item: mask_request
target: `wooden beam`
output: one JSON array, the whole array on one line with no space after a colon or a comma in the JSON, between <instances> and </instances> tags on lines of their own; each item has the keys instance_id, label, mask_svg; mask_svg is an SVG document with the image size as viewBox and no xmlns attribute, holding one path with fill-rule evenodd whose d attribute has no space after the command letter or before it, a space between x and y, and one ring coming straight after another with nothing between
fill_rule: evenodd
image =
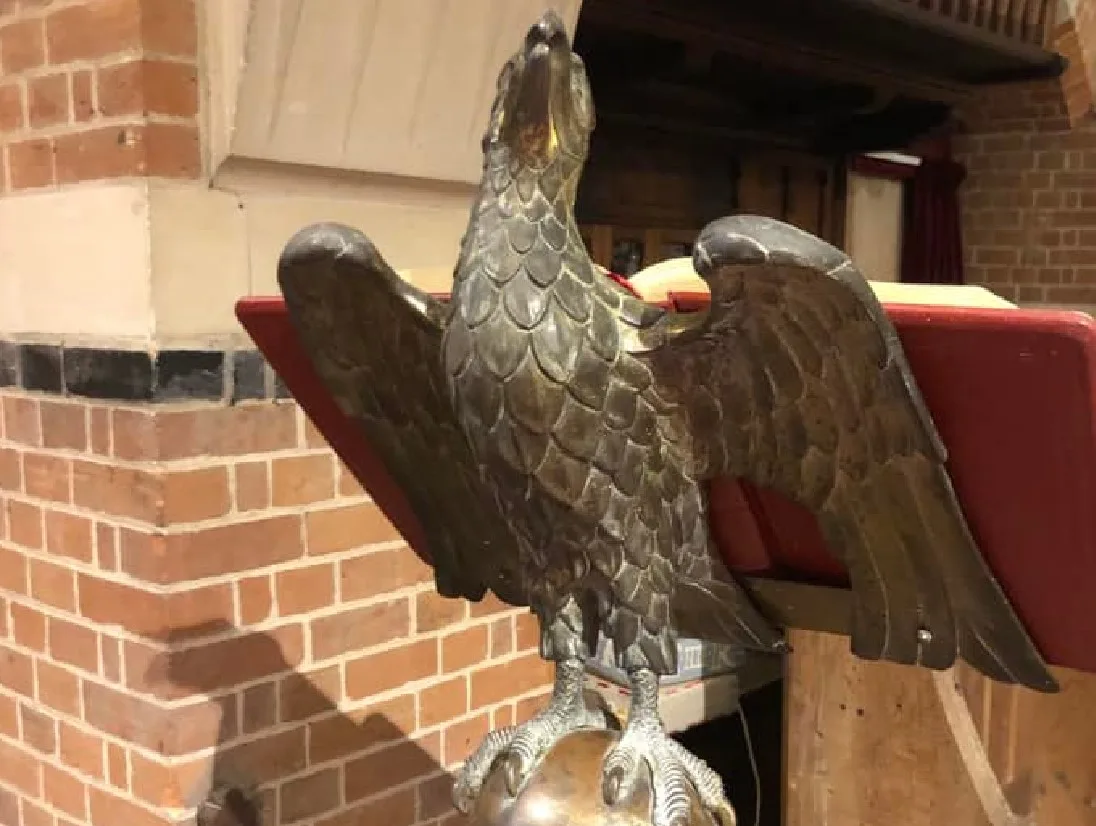
<instances>
[{"instance_id":1,"label":"wooden beam","mask_svg":"<svg viewBox=\"0 0 1096 826\"><path fill-rule=\"evenodd\" d=\"M597 116L600 122L622 126L632 129L642 129L703 139L720 140L743 145L756 145L789 150L810 148L806 140L762 129L753 129L745 127L729 127L692 122L679 118L650 115L640 115L630 112L599 109Z\"/></svg>"},{"instance_id":2,"label":"wooden beam","mask_svg":"<svg viewBox=\"0 0 1096 826\"><path fill-rule=\"evenodd\" d=\"M759 63L778 66L790 72L811 77L824 77L838 82L874 86L913 97L952 104L968 100L975 92L974 87L908 75L884 66L788 41L780 41L778 33L739 21L729 24L727 20L711 16L686 18L665 5L649 0L630 0L626 9L612 0L584 0L580 24L591 24L676 40L695 45L716 48Z\"/></svg>"},{"instance_id":3,"label":"wooden beam","mask_svg":"<svg viewBox=\"0 0 1096 826\"><path fill-rule=\"evenodd\" d=\"M1040 45L994 31L970 22L962 21L938 11L924 9L915 3L890 0L840 0L846 4L860 7L874 14L898 20L913 28L930 31L952 40L957 47L972 47L1007 56L1033 70L1027 79L1051 78L1060 74L1065 69L1065 63L1061 56L1044 48Z\"/></svg>"}]
</instances>

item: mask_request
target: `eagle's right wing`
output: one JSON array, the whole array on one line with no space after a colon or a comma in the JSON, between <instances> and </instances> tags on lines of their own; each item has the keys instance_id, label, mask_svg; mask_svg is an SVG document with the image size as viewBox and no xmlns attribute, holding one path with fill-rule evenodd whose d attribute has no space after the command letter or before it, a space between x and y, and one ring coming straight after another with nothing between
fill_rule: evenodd
<instances>
[{"instance_id":1,"label":"eagle's right wing","mask_svg":"<svg viewBox=\"0 0 1096 826\"><path fill-rule=\"evenodd\" d=\"M483 483L450 403L440 353L446 305L406 283L389 266L364 234L348 227L327 223L301 229L287 244L278 264L278 280L293 324L316 371L344 414L355 421L409 502L426 535L439 594L479 600L488 588L510 604L524 605L523 589L518 578L517 546L501 514Z\"/></svg>"}]
</instances>

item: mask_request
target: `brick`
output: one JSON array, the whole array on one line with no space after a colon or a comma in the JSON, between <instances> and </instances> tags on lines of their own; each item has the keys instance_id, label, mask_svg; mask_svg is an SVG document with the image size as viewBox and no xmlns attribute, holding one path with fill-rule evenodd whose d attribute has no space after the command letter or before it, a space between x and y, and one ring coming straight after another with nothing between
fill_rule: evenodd
<instances>
[{"instance_id":1,"label":"brick","mask_svg":"<svg viewBox=\"0 0 1096 826\"><path fill-rule=\"evenodd\" d=\"M270 576L262 576L240 580L237 585L239 598L241 621L245 626L261 622L269 618L273 611L273 594Z\"/></svg>"},{"instance_id":2,"label":"brick","mask_svg":"<svg viewBox=\"0 0 1096 826\"><path fill-rule=\"evenodd\" d=\"M504 603L496 596L491 592L487 592L482 600L470 604L469 609L469 614L472 619L483 618L506 612L513 611L512 607Z\"/></svg>"},{"instance_id":3,"label":"brick","mask_svg":"<svg viewBox=\"0 0 1096 826\"><path fill-rule=\"evenodd\" d=\"M160 699L172 700L190 696L196 692L212 693L241 684L283 674L297 667L303 659L304 643L302 628L296 624L268 632L259 632L193 646L162 656L150 664L144 674L136 673L136 661L131 665L129 651L127 647L127 669L131 672L128 681L132 687L151 692Z\"/></svg>"},{"instance_id":4,"label":"brick","mask_svg":"<svg viewBox=\"0 0 1096 826\"><path fill-rule=\"evenodd\" d=\"M53 11L44 19L50 62L61 63L94 59L125 50L139 48L141 44L141 0L91 0L83 3Z\"/></svg>"},{"instance_id":5,"label":"brick","mask_svg":"<svg viewBox=\"0 0 1096 826\"><path fill-rule=\"evenodd\" d=\"M100 738L84 731L66 722L61 722L59 730L59 755L62 763L82 775L95 779L104 779L105 775L103 758L104 744Z\"/></svg>"},{"instance_id":6,"label":"brick","mask_svg":"<svg viewBox=\"0 0 1096 826\"><path fill-rule=\"evenodd\" d=\"M98 673L98 645L97 632L80 624L52 617L48 620L49 648L51 656L56 660L92 674Z\"/></svg>"},{"instance_id":7,"label":"brick","mask_svg":"<svg viewBox=\"0 0 1096 826\"><path fill-rule=\"evenodd\" d=\"M441 639L441 662L443 671L450 672L459 670L482 663L487 659L488 649L488 630L486 625L479 625L447 635Z\"/></svg>"},{"instance_id":8,"label":"brick","mask_svg":"<svg viewBox=\"0 0 1096 826\"><path fill-rule=\"evenodd\" d=\"M9 168L10 186L13 191L51 186L56 182L55 159L53 142L48 139L33 138L8 143L6 147Z\"/></svg>"},{"instance_id":9,"label":"brick","mask_svg":"<svg viewBox=\"0 0 1096 826\"><path fill-rule=\"evenodd\" d=\"M0 589L10 593L25 595L29 593L28 561L23 554L0 546Z\"/></svg>"},{"instance_id":10,"label":"brick","mask_svg":"<svg viewBox=\"0 0 1096 826\"><path fill-rule=\"evenodd\" d=\"M225 764L233 766L235 771L257 783L268 783L300 772L306 768L306 734L304 728L299 727L266 736L223 750L220 755Z\"/></svg>"},{"instance_id":11,"label":"brick","mask_svg":"<svg viewBox=\"0 0 1096 826\"><path fill-rule=\"evenodd\" d=\"M521 724L531 719L545 707L549 700L551 692L549 690L533 696L522 699L515 704L515 709L514 720L515 724Z\"/></svg>"},{"instance_id":12,"label":"brick","mask_svg":"<svg viewBox=\"0 0 1096 826\"><path fill-rule=\"evenodd\" d=\"M95 84L93 72L89 70L76 70L71 73L71 85L70 90L74 122L81 123L86 122L92 119L97 111L95 100ZM100 419L104 422L108 420L107 415L101 415ZM103 414L103 410L98 411Z\"/></svg>"},{"instance_id":13,"label":"brick","mask_svg":"<svg viewBox=\"0 0 1096 826\"><path fill-rule=\"evenodd\" d=\"M20 826L54 826L54 816L49 810L25 798L22 801L21 817L19 822Z\"/></svg>"},{"instance_id":14,"label":"brick","mask_svg":"<svg viewBox=\"0 0 1096 826\"><path fill-rule=\"evenodd\" d=\"M25 124L24 111L24 97L22 84L9 82L0 84L0 131L7 133L15 132L23 128Z\"/></svg>"},{"instance_id":15,"label":"brick","mask_svg":"<svg viewBox=\"0 0 1096 826\"><path fill-rule=\"evenodd\" d=\"M268 466L265 461L239 463L234 467L235 479L235 498L237 510L246 511L262 509L269 507L271 503L271 498Z\"/></svg>"},{"instance_id":16,"label":"brick","mask_svg":"<svg viewBox=\"0 0 1096 826\"><path fill-rule=\"evenodd\" d=\"M54 138L56 181L61 184L85 181L144 175L148 174L146 127L141 125L116 125L59 135Z\"/></svg>"},{"instance_id":17,"label":"brick","mask_svg":"<svg viewBox=\"0 0 1096 826\"><path fill-rule=\"evenodd\" d=\"M406 694L347 713L333 713L312 722L308 725L309 762L313 764L342 759L374 749L384 744L404 741L409 733L416 729L414 696Z\"/></svg>"},{"instance_id":18,"label":"brick","mask_svg":"<svg viewBox=\"0 0 1096 826\"><path fill-rule=\"evenodd\" d=\"M72 463L73 491L73 502L82 507L109 515L126 517L151 524L163 525L163 487L159 475L148 471L96 462L77 460Z\"/></svg>"},{"instance_id":19,"label":"brick","mask_svg":"<svg viewBox=\"0 0 1096 826\"><path fill-rule=\"evenodd\" d=\"M272 452L294 448L296 444L295 406L284 403L259 403L185 411L160 412L156 417L157 441L157 458L165 461L205 455L223 457Z\"/></svg>"},{"instance_id":20,"label":"brick","mask_svg":"<svg viewBox=\"0 0 1096 826\"><path fill-rule=\"evenodd\" d=\"M303 554L299 516L285 515L168 535L150 548L131 548L123 541L121 562L123 571L146 581L167 584L247 571L297 559Z\"/></svg>"},{"instance_id":21,"label":"brick","mask_svg":"<svg viewBox=\"0 0 1096 826\"><path fill-rule=\"evenodd\" d=\"M53 755L57 748L57 736L56 723L52 718L28 705L22 705L20 709L20 717L23 743L35 751L45 755Z\"/></svg>"},{"instance_id":22,"label":"brick","mask_svg":"<svg viewBox=\"0 0 1096 826\"><path fill-rule=\"evenodd\" d=\"M99 455L106 456L111 454L111 410L101 407L92 407L89 412L90 422L89 426L90 448L91 452Z\"/></svg>"},{"instance_id":23,"label":"brick","mask_svg":"<svg viewBox=\"0 0 1096 826\"><path fill-rule=\"evenodd\" d=\"M20 799L18 795L13 792L0 787L0 823L3 826L21 826L19 807Z\"/></svg>"},{"instance_id":24,"label":"brick","mask_svg":"<svg viewBox=\"0 0 1096 826\"><path fill-rule=\"evenodd\" d=\"M392 601L349 610L313 620L310 625L313 659L317 661L344 656L350 653L405 637L410 633L410 611L407 599L398 599Z\"/></svg>"},{"instance_id":25,"label":"brick","mask_svg":"<svg viewBox=\"0 0 1096 826\"><path fill-rule=\"evenodd\" d=\"M271 465L271 484L273 505L279 507L309 504L332 498L335 490L333 459L329 454L298 456L275 459Z\"/></svg>"},{"instance_id":26,"label":"brick","mask_svg":"<svg viewBox=\"0 0 1096 826\"><path fill-rule=\"evenodd\" d=\"M122 642L115 638L104 635L100 637L102 665L102 676L110 682L117 683L122 680L121 665L121 658Z\"/></svg>"},{"instance_id":27,"label":"brick","mask_svg":"<svg viewBox=\"0 0 1096 826\"><path fill-rule=\"evenodd\" d=\"M303 446L307 448L315 448L328 449L329 445L312 420L301 409L300 416L303 426Z\"/></svg>"},{"instance_id":28,"label":"brick","mask_svg":"<svg viewBox=\"0 0 1096 826\"><path fill-rule=\"evenodd\" d=\"M506 700L514 696L528 692L551 682L553 675L551 664L541 659L538 655L530 653L507 662L488 666L472 672L471 679L471 704L474 709Z\"/></svg>"},{"instance_id":29,"label":"brick","mask_svg":"<svg viewBox=\"0 0 1096 826\"><path fill-rule=\"evenodd\" d=\"M42 547L44 538L42 509L34 505L8 499L6 510L7 516L8 535L14 544L31 549L38 549Z\"/></svg>"},{"instance_id":30,"label":"brick","mask_svg":"<svg viewBox=\"0 0 1096 826\"><path fill-rule=\"evenodd\" d=\"M55 456L28 452L23 455L23 470L25 489L28 495L57 502L71 502L70 486L72 473L70 460Z\"/></svg>"},{"instance_id":31,"label":"brick","mask_svg":"<svg viewBox=\"0 0 1096 826\"><path fill-rule=\"evenodd\" d=\"M511 726L515 724L515 711L513 705L502 705L493 709L491 713L491 728L494 730Z\"/></svg>"},{"instance_id":32,"label":"brick","mask_svg":"<svg viewBox=\"0 0 1096 826\"><path fill-rule=\"evenodd\" d=\"M417 816L420 821L444 816L453 812L454 808L451 797L454 778L448 774L441 774L422 782L416 787L417 799Z\"/></svg>"},{"instance_id":33,"label":"brick","mask_svg":"<svg viewBox=\"0 0 1096 826\"><path fill-rule=\"evenodd\" d=\"M109 424L109 438L113 440L113 453L116 457L130 461L154 460L159 458L157 419L150 410L139 410L120 408L107 409Z\"/></svg>"},{"instance_id":34,"label":"brick","mask_svg":"<svg viewBox=\"0 0 1096 826\"><path fill-rule=\"evenodd\" d=\"M41 433L39 412L37 401L29 398L7 396L2 399L3 405L4 432L7 439L22 445L35 446L41 446ZM10 152L15 147L22 144L10 143L8 147ZM16 172L13 168L13 181Z\"/></svg>"},{"instance_id":35,"label":"brick","mask_svg":"<svg viewBox=\"0 0 1096 826\"><path fill-rule=\"evenodd\" d=\"M340 496L349 497L359 497L365 495L365 491L361 484L357 479L341 461L338 461L338 491Z\"/></svg>"},{"instance_id":36,"label":"brick","mask_svg":"<svg viewBox=\"0 0 1096 826\"><path fill-rule=\"evenodd\" d=\"M127 826L171 826L171 822L166 814L162 817L154 814L147 809L113 794L91 786L88 791L89 797L90 823L94 826L118 826L123 823Z\"/></svg>"},{"instance_id":37,"label":"brick","mask_svg":"<svg viewBox=\"0 0 1096 826\"><path fill-rule=\"evenodd\" d=\"M514 647L514 634L512 618L508 617L503 617L492 622L490 626L490 657L495 658L503 657L511 653Z\"/></svg>"},{"instance_id":38,"label":"brick","mask_svg":"<svg viewBox=\"0 0 1096 826\"><path fill-rule=\"evenodd\" d=\"M472 751L476 749L489 732L490 728L489 715L481 714L475 717L450 724L444 731L442 735L442 744L443 762L445 766L452 766L465 760Z\"/></svg>"},{"instance_id":39,"label":"brick","mask_svg":"<svg viewBox=\"0 0 1096 826\"><path fill-rule=\"evenodd\" d=\"M24 653L13 650L0 643L0 686L29 699L34 697L34 662L32 658Z\"/></svg>"},{"instance_id":40,"label":"brick","mask_svg":"<svg viewBox=\"0 0 1096 826\"><path fill-rule=\"evenodd\" d=\"M279 682L271 681L249 687L242 692L242 713L241 724L244 734L251 733L275 726L278 721L278 700Z\"/></svg>"},{"instance_id":41,"label":"brick","mask_svg":"<svg viewBox=\"0 0 1096 826\"><path fill-rule=\"evenodd\" d=\"M436 773L439 768L430 754L413 741L406 741L364 756L346 764L345 771L345 798L350 802L373 796L421 777Z\"/></svg>"},{"instance_id":42,"label":"brick","mask_svg":"<svg viewBox=\"0 0 1096 826\"><path fill-rule=\"evenodd\" d=\"M419 696L419 728L429 728L461 716L468 711L468 686L466 678L462 676L421 689Z\"/></svg>"},{"instance_id":43,"label":"brick","mask_svg":"<svg viewBox=\"0 0 1096 826\"><path fill-rule=\"evenodd\" d=\"M235 729L235 702L228 703L222 700L209 700L165 711L151 701L129 693L124 693L92 681L83 681L83 698L85 717L88 725L110 736L167 756L185 755L234 737ZM110 768L111 782L115 783L114 768Z\"/></svg>"},{"instance_id":44,"label":"brick","mask_svg":"<svg viewBox=\"0 0 1096 826\"><path fill-rule=\"evenodd\" d=\"M8 448L0 448L0 490L19 491L23 489L22 481L21 458L19 451Z\"/></svg>"},{"instance_id":45,"label":"brick","mask_svg":"<svg viewBox=\"0 0 1096 826\"><path fill-rule=\"evenodd\" d=\"M94 556L92 522L84 517L53 510L46 510L44 522L46 550L52 554L69 558L85 563L93 563Z\"/></svg>"},{"instance_id":46,"label":"brick","mask_svg":"<svg viewBox=\"0 0 1096 826\"><path fill-rule=\"evenodd\" d=\"M16 603L10 606L12 637L19 645L37 652L44 652L46 648L46 618L44 614L32 607Z\"/></svg>"},{"instance_id":47,"label":"brick","mask_svg":"<svg viewBox=\"0 0 1096 826\"><path fill-rule=\"evenodd\" d=\"M228 471L226 466L213 467L165 474L163 481L163 520L168 525L205 520L225 515L231 510Z\"/></svg>"},{"instance_id":48,"label":"brick","mask_svg":"<svg viewBox=\"0 0 1096 826\"><path fill-rule=\"evenodd\" d=\"M316 826L361 826L365 824L384 824L384 826L411 826L416 822L415 805L415 794L413 789L405 789L385 796L369 800L333 816L317 821Z\"/></svg>"},{"instance_id":49,"label":"brick","mask_svg":"<svg viewBox=\"0 0 1096 826\"><path fill-rule=\"evenodd\" d=\"M118 549L118 531L114 526L104 523L97 523L95 530L95 549L97 566L103 571L113 571L118 569L119 562Z\"/></svg>"},{"instance_id":50,"label":"brick","mask_svg":"<svg viewBox=\"0 0 1096 826\"><path fill-rule=\"evenodd\" d=\"M515 631L516 649L520 651L530 649L539 650L540 638L540 632L539 623L532 612L518 614L515 620Z\"/></svg>"},{"instance_id":51,"label":"brick","mask_svg":"<svg viewBox=\"0 0 1096 826\"><path fill-rule=\"evenodd\" d=\"M134 751L131 755L131 791L134 796L154 806L178 809L186 809L190 801L200 798L203 782L207 782L211 766L206 758L172 765L149 759Z\"/></svg>"},{"instance_id":52,"label":"brick","mask_svg":"<svg viewBox=\"0 0 1096 826\"><path fill-rule=\"evenodd\" d=\"M154 3L146 3L143 8L142 25L142 32L145 48L154 53L183 57L194 57L197 53L197 29L195 0L158 0Z\"/></svg>"},{"instance_id":53,"label":"brick","mask_svg":"<svg viewBox=\"0 0 1096 826\"><path fill-rule=\"evenodd\" d=\"M343 560L340 564L340 591L343 601L351 601L373 597L409 586L431 581L434 576L432 570L407 546L389 550L373 551L352 559Z\"/></svg>"},{"instance_id":54,"label":"brick","mask_svg":"<svg viewBox=\"0 0 1096 826\"><path fill-rule=\"evenodd\" d=\"M348 661L345 666L346 696L350 699L362 699L436 674L438 669L436 640L429 639L405 645Z\"/></svg>"},{"instance_id":55,"label":"brick","mask_svg":"<svg viewBox=\"0 0 1096 826\"><path fill-rule=\"evenodd\" d=\"M86 816L86 787L82 781L68 772L48 764L43 767L43 795L46 802L59 811L81 820Z\"/></svg>"},{"instance_id":56,"label":"brick","mask_svg":"<svg viewBox=\"0 0 1096 826\"><path fill-rule=\"evenodd\" d=\"M122 627L130 632L150 639L179 641L213 629L224 629L234 622L235 612L232 585L225 583L168 594L160 594L125 584L88 575L81 574L79 578L79 611L82 616L97 623Z\"/></svg>"},{"instance_id":57,"label":"brick","mask_svg":"<svg viewBox=\"0 0 1096 826\"><path fill-rule=\"evenodd\" d=\"M44 35L42 20L31 18L11 22L0 28L0 53L4 72L10 75L41 66L45 62Z\"/></svg>"},{"instance_id":58,"label":"brick","mask_svg":"<svg viewBox=\"0 0 1096 826\"><path fill-rule=\"evenodd\" d=\"M72 570L43 560L33 559L30 562L30 592L32 597L52 607L71 612L75 609L75 575Z\"/></svg>"},{"instance_id":59,"label":"brick","mask_svg":"<svg viewBox=\"0 0 1096 826\"><path fill-rule=\"evenodd\" d=\"M280 717L281 722L296 722L312 718L335 709L342 694L342 677L338 665L305 673L295 672L284 677L278 684Z\"/></svg>"},{"instance_id":60,"label":"brick","mask_svg":"<svg viewBox=\"0 0 1096 826\"><path fill-rule=\"evenodd\" d=\"M58 712L79 718L80 714L80 692L79 679L73 673L45 660L37 660L36 665L38 698L41 703Z\"/></svg>"},{"instance_id":61,"label":"brick","mask_svg":"<svg viewBox=\"0 0 1096 826\"><path fill-rule=\"evenodd\" d=\"M47 127L67 122L69 117L69 79L66 73L36 77L29 80L27 85L28 99L28 113L29 123L32 128Z\"/></svg>"},{"instance_id":62,"label":"brick","mask_svg":"<svg viewBox=\"0 0 1096 826\"><path fill-rule=\"evenodd\" d=\"M439 596L434 590L418 594L416 598L416 615L415 628L418 633L427 633L444 629L460 622L466 618L468 610L468 602L463 599L451 599Z\"/></svg>"},{"instance_id":63,"label":"brick","mask_svg":"<svg viewBox=\"0 0 1096 826\"><path fill-rule=\"evenodd\" d=\"M10 739L18 739L18 702L12 697L5 694L0 694L0 734Z\"/></svg>"},{"instance_id":64,"label":"brick","mask_svg":"<svg viewBox=\"0 0 1096 826\"><path fill-rule=\"evenodd\" d=\"M129 791L129 763L127 750L115 743L108 743L106 752L107 780L114 787L124 791Z\"/></svg>"},{"instance_id":65,"label":"brick","mask_svg":"<svg viewBox=\"0 0 1096 826\"><path fill-rule=\"evenodd\" d=\"M277 598L279 616L289 616L306 613L332 605L335 601L335 565L324 563L303 568L280 572L275 575L275 587Z\"/></svg>"},{"instance_id":66,"label":"brick","mask_svg":"<svg viewBox=\"0 0 1096 826\"><path fill-rule=\"evenodd\" d=\"M341 803L340 772L335 768L329 768L291 780L282 785L279 790L279 802L280 822L285 825L329 812L338 807Z\"/></svg>"},{"instance_id":67,"label":"brick","mask_svg":"<svg viewBox=\"0 0 1096 826\"><path fill-rule=\"evenodd\" d=\"M0 784L5 784L32 797L38 797L40 788L40 765L38 759L23 749L6 741L0 740Z\"/></svg>"},{"instance_id":68,"label":"brick","mask_svg":"<svg viewBox=\"0 0 1096 826\"><path fill-rule=\"evenodd\" d=\"M98 73L98 100L101 113L108 116L131 115L161 115L184 118L197 116L198 108L198 90L197 71L194 64L150 59L141 59L102 68Z\"/></svg>"},{"instance_id":69,"label":"brick","mask_svg":"<svg viewBox=\"0 0 1096 826\"><path fill-rule=\"evenodd\" d=\"M400 536L378 507L369 503L312 511L306 514L305 522L309 555L320 555L346 551L372 544L397 540Z\"/></svg>"}]
</instances>

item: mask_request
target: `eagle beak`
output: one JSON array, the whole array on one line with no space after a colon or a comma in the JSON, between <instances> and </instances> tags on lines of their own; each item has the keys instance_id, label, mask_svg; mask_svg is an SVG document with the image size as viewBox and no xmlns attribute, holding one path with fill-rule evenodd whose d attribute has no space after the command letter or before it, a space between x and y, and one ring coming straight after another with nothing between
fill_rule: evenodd
<instances>
[{"instance_id":1,"label":"eagle beak","mask_svg":"<svg viewBox=\"0 0 1096 826\"><path fill-rule=\"evenodd\" d=\"M570 60L570 44L563 22L554 10L549 10L528 30L523 50L524 64L503 125L505 139L512 149L528 160L549 160L559 143L553 112L553 101L569 82Z\"/></svg>"}]
</instances>

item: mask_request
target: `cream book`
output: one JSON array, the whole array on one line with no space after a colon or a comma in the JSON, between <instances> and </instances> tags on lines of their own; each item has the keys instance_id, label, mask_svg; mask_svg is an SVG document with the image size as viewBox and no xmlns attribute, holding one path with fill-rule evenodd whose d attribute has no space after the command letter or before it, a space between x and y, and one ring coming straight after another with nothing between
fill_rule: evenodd
<instances>
[{"instance_id":1,"label":"cream book","mask_svg":"<svg viewBox=\"0 0 1096 826\"><path fill-rule=\"evenodd\" d=\"M892 303L995 308L1015 308L1016 306L981 286L971 285L947 285L913 284L868 281L879 300L885 303ZM707 286L693 268L691 258L681 257L667 260L643 269L629 279L630 284L648 301L655 302L664 300L669 292L708 293Z\"/></svg>"}]
</instances>

